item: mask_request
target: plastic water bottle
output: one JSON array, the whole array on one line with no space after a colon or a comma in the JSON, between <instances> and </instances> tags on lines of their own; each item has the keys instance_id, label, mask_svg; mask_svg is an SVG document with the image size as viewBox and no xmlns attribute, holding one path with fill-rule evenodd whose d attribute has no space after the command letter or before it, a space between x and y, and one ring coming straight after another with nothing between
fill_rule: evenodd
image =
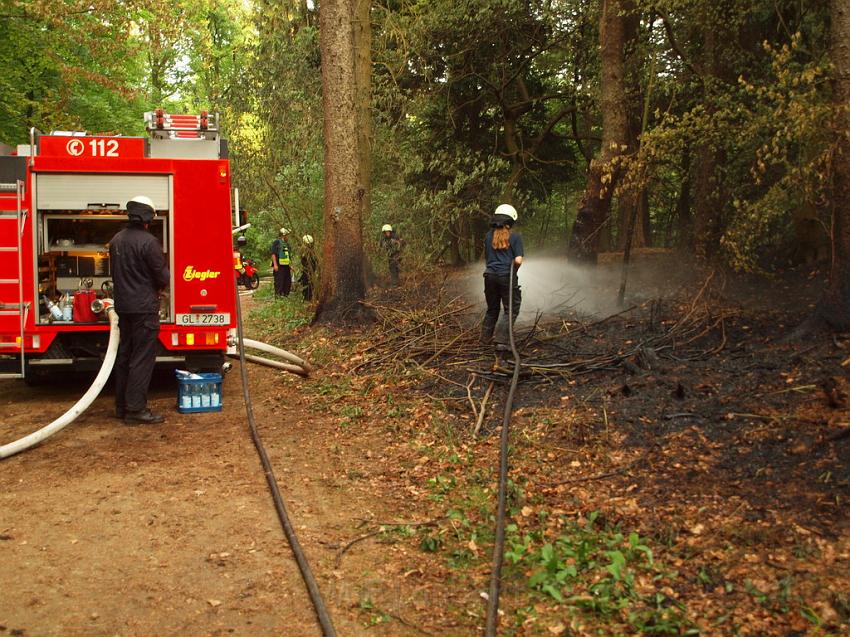
<instances>
[{"instance_id":1,"label":"plastic water bottle","mask_svg":"<svg viewBox=\"0 0 850 637\"><path fill-rule=\"evenodd\" d=\"M45 304L52 316L54 320L61 321L63 320L63 313L57 304L52 301L44 294L43 299Z\"/></svg>"},{"instance_id":2,"label":"plastic water bottle","mask_svg":"<svg viewBox=\"0 0 850 637\"><path fill-rule=\"evenodd\" d=\"M185 387L181 397L181 408L187 409L192 407L192 402L191 391L192 385Z\"/></svg>"},{"instance_id":3,"label":"plastic water bottle","mask_svg":"<svg viewBox=\"0 0 850 637\"><path fill-rule=\"evenodd\" d=\"M201 392L201 406L205 408L209 408L211 400L210 392L210 388L209 384L205 383L200 386Z\"/></svg>"},{"instance_id":4,"label":"plastic water bottle","mask_svg":"<svg viewBox=\"0 0 850 637\"><path fill-rule=\"evenodd\" d=\"M201 408L201 399L200 386L193 383L192 388L192 408Z\"/></svg>"},{"instance_id":5,"label":"plastic water bottle","mask_svg":"<svg viewBox=\"0 0 850 637\"><path fill-rule=\"evenodd\" d=\"M221 400L217 383L212 383L211 386L210 401L212 407L219 407L221 403Z\"/></svg>"},{"instance_id":6,"label":"plastic water bottle","mask_svg":"<svg viewBox=\"0 0 850 637\"><path fill-rule=\"evenodd\" d=\"M73 306L72 297L70 293L66 293L62 299L62 306L61 304L63 318L61 319L66 322L71 322L73 319Z\"/></svg>"}]
</instances>

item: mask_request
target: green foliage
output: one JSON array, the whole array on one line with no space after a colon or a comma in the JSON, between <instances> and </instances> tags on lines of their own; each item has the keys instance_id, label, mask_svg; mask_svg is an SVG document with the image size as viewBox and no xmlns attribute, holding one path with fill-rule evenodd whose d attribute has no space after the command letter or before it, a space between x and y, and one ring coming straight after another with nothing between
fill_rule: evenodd
<instances>
[{"instance_id":1,"label":"green foliage","mask_svg":"<svg viewBox=\"0 0 850 637\"><path fill-rule=\"evenodd\" d=\"M520 209L522 232L535 244L563 240L582 194L588 158L597 150L600 131L599 3L574 0L553 3L500 0L460 3L445 0L407 0L373 5L373 159L372 216L363 220L366 250L378 259L379 225L392 222L406 241L405 268L425 267L435 262L464 262L478 258L488 215L499 201L510 200ZM280 226L291 228L294 239L313 234L321 255L323 192L321 86L317 9L299 0L178 0L168 3L114 0L8 0L0 19L0 141L25 143L29 127L142 134L142 112L160 105L173 111L213 110L221 113L243 206L250 214L249 254L262 258ZM833 143L828 60L829 5L815 0L786 3L766 1L637 0L631 13L638 34L627 46L628 87L625 100L634 136L620 165L625 172L620 191L648 189L653 240L662 244L691 242L694 213L716 216L713 240L725 261L743 270L771 265L768 258L794 244L798 217L826 227Z\"/></svg>"},{"instance_id":2,"label":"green foliage","mask_svg":"<svg viewBox=\"0 0 850 637\"><path fill-rule=\"evenodd\" d=\"M141 73L132 41L125 37L131 26L125 8L114 2L84 3L74 0L46 4L35 0L11 0L4 4L3 14L0 18L0 63L4 70L0 83L0 139L9 143L25 143L30 126L45 131L57 129L89 129L101 132L139 133L142 129L142 104L136 91Z\"/></svg>"},{"instance_id":3,"label":"green foliage","mask_svg":"<svg viewBox=\"0 0 850 637\"><path fill-rule=\"evenodd\" d=\"M599 527L595 524L598 514L590 514L583 525L565 518L561 533L553 542L543 542L537 533L526 533L520 537L516 524L506 527L508 549L504 555L512 570L527 573L527 584L529 588L557 602L587 613L623 623L641 634L668 635L697 634L680 603L661 592L663 584L674 577L653 560L653 552L644 539L634 532L626 536L616 528Z\"/></svg>"},{"instance_id":4,"label":"green foliage","mask_svg":"<svg viewBox=\"0 0 850 637\"><path fill-rule=\"evenodd\" d=\"M301 4L287 0L272 0L256 4L253 18L257 38L249 43L249 60L230 89L228 97L233 109L230 133L235 182L240 189L242 205L248 212L253 227L247 236L255 249L264 250L276 238L279 227L288 227L296 240L305 234L313 235L320 254L322 231L323 162L320 70L318 32L310 23L310 16L299 15L297 11Z\"/></svg>"},{"instance_id":5,"label":"green foliage","mask_svg":"<svg viewBox=\"0 0 850 637\"><path fill-rule=\"evenodd\" d=\"M749 170L754 188L733 199L735 212L721 241L731 263L740 269L752 269L760 247L781 240L796 208L825 208L826 193L831 177L831 162L832 146L830 136L833 112L828 93L828 68L825 60L812 60L801 51L802 34L796 33L789 44L776 49L766 42L764 47L771 59L769 82L755 84L742 79L741 83L750 99L742 130L743 139L750 141L754 149Z\"/></svg>"},{"instance_id":6,"label":"green foliage","mask_svg":"<svg viewBox=\"0 0 850 637\"><path fill-rule=\"evenodd\" d=\"M250 324L252 333L262 340L266 337L277 338L295 329L309 324L311 319L309 308L297 294L282 298L274 298L272 285L261 286L254 296L255 302L248 314L246 322Z\"/></svg>"},{"instance_id":7,"label":"green foliage","mask_svg":"<svg viewBox=\"0 0 850 637\"><path fill-rule=\"evenodd\" d=\"M34 0L10 0L0 20L0 61L5 70L0 82L0 140L23 143L31 126L47 132L55 129L138 135L144 133L142 112L161 106L173 112L206 110L227 111L226 95L235 84L235 75L242 65L241 47L246 40L245 20L239 0L178 0L167 3L111 0L46 2Z\"/></svg>"},{"instance_id":8,"label":"green foliage","mask_svg":"<svg viewBox=\"0 0 850 637\"><path fill-rule=\"evenodd\" d=\"M576 61L566 43L584 41L585 33L575 22L565 22L553 7L535 7L517 0L504 0L475 3L474 7L442 0L435 2L412 2L380 10L376 49L376 100L382 110L378 121L390 131L393 147L387 146L375 178L393 178L376 185L400 194L389 198L405 206L406 217L419 221L406 225L405 234L428 259L462 262L479 258L487 218L498 203L509 199L521 210L523 224L531 229L536 213L559 186L569 180L575 172L575 146L563 139L568 129L564 102L583 100L576 87L565 81L565 70ZM379 217L398 215L397 211L381 209L382 198L377 197L372 223L377 226Z\"/></svg>"},{"instance_id":9,"label":"green foliage","mask_svg":"<svg viewBox=\"0 0 850 637\"><path fill-rule=\"evenodd\" d=\"M621 188L648 188L656 194L674 185L666 204L674 208L683 196L697 214L711 215L716 229L709 239L727 263L744 270L767 264L765 250L773 253L792 242L793 217L802 209L815 210L824 206L824 185L829 180L829 141L830 119L825 6L805 2L793 10L735 0L723 5L711 6L691 0L669 0L658 6L667 12L667 25L675 36L680 36L679 60L668 58L669 38L652 40L663 71L656 78L658 99L653 101L648 130L642 135L639 152L623 159L627 174ZM681 242L689 241L689 218L680 218L677 230ZM710 35L716 42L713 57L702 44ZM737 41L733 35L743 30L751 35L747 41ZM709 197L714 208L700 213L700 209ZM709 188L694 185L701 179Z\"/></svg>"}]
</instances>

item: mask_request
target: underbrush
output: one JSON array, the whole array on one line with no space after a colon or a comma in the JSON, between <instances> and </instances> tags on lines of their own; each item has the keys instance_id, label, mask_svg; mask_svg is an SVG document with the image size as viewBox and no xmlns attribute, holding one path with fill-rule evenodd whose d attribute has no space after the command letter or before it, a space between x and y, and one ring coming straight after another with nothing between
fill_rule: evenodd
<instances>
[{"instance_id":1,"label":"underbrush","mask_svg":"<svg viewBox=\"0 0 850 637\"><path fill-rule=\"evenodd\" d=\"M576 320L522 335L525 358L537 364L523 379L513 423L501 629L505 635L839 635L850 623L850 605L846 593L846 543L836 533L837 512L850 486L839 443L823 438L846 422L846 407L826 407L818 395L825 368L845 387L840 362L848 357L841 341L792 350L771 344L772 330L781 317L756 317L711 306L685 339L657 342L659 330L680 324L677 314L694 306L654 305L632 314L587 324ZM376 541L404 546L412 558L435 568L433 588L466 595L461 604L441 606L435 614L452 617L444 624L473 631L482 624L493 537L497 456L495 433L502 406L502 385L495 386L480 437L471 435L486 384L502 375L464 320L464 306L411 309L389 291L379 313L384 322L357 333L309 328L310 310L296 297L274 301L269 288L256 297L250 325L268 340L308 355L324 369L302 386L333 419L340 437L379 431L397 438L398 449L380 451L396 462L410 493L410 511L398 519L421 522L386 526ZM369 470L361 468L350 479L364 479ZM635 346L656 339L655 348Z\"/></svg>"},{"instance_id":2,"label":"underbrush","mask_svg":"<svg viewBox=\"0 0 850 637\"><path fill-rule=\"evenodd\" d=\"M245 330L254 338L272 343L285 338L292 331L309 325L312 319L312 307L304 301L299 291L295 289L288 297L280 298L275 297L273 285L264 285L254 292L250 308L243 318ZM243 302L243 307L248 304Z\"/></svg>"}]
</instances>

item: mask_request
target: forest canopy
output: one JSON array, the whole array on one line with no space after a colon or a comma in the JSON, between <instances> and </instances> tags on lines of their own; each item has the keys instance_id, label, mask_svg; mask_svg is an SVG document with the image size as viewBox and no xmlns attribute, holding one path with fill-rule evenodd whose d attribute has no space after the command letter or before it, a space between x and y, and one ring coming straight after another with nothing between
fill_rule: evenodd
<instances>
[{"instance_id":1,"label":"forest canopy","mask_svg":"<svg viewBox=\"0 0 850 637\"><path fill-rule=\"evenodd\" d=\"M816 0L657 0L479 0L475 2L389 0L371 3L371 210L362 223L367 252L374 249L382 223L392 223L408 243L411 260L420 264L472 262L480 257L480 235L494 206L511 201L520 211L522 229L531 245L565 252L594 157L608 156L600 194L611 198L604 219L590 230L592 252L622 250L630 234L632 247L678 248L743 269L772 269L828 256L834 109L830 79L830 6ZM281 224L321 241L323 184L321 66L318 8L305 0L178 0L166 4L142 0L6 0L0 19L0 59L5 70L0 93L0 141L22 144L30 127L141 135L143 112L159 106L173 112L205 110L220 112L244 206L251 212L253 246L264 246ZM615 85L607 81L599 30L605 7L618 27L623 72ZM616 125L603 131L612 85L616 87Z\"/></svg>"}]
</instances>

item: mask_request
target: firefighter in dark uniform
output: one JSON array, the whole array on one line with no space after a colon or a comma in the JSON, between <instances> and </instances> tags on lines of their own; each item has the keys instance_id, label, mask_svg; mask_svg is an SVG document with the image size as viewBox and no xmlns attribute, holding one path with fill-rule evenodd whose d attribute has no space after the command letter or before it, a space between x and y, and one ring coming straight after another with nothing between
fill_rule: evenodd
<instances>
[{"instance_id":1,"label":"firefighter in dark uniform","mask_svg":"<svg viewBox=\"0 0 850 637\"><path fill-rule=\"evenodd\" d=\"M521 235L512 231L512 226L516 223L518 216L516 209L509 204L501 204L496 209L490 221L490 229L486 235L484 244L485 252L484 290L487 309L481 328L481 343L488 344L495 341L497 351L509 349L510 337L508 317L509 305L513 308L511 323L515 323L519 313L522 299L517 272L524 260L524 249ZM500 311L504 310L500 321ZM497 336L494 340L494 330Z\"/></svg>"},{"instance_id":2,"label":"firefighter in dark uniform","mask_svg":"<svg viewBox=\"0 0 850 637\"><path fill-rule=\"evenodd\" d=\"M159 312L160 305L159 294L169 285L170 275L160 243L148 230L156 214L152 200L144 196L136 196L127 205L129 222L127 227L116 234L109 243L110 260L114 287L114 307L119 317L120 339L115 369L115 415L129 425L162 423L165 417L147 408L147 395L156 357L160 325Z\"/></svg>"},{"instance_id":3,"label":"firefighter in dark uniform","mask_svg":"<svg viewBox=\"0 0 850 637\"><path fill-rule=\"evenodd\" d=\"M272 242L271 251L275 291L277 297L288 296L291 290L292 281L291 260L292 251L287 239L289 231L285 228L280 228L279 234L279 238Z\"/></svg>"},{"instance_id":4,"label":"firefighter in dark uniform","mask_svg":"<svg viewBox=\"0 0 850 637\"><path fill-rule=\"evenodd\" d=\"M384 224L382 227L382 235L380 241L381 246L386 253L388 258L388 268L390 275L392 286L398 286L400 278L400 268L401 250L402 242L398 235L390 224Z\"/></svg>"},{"instance_id":5,"label":"firefighter in dark uniform","mask_svg":"<svg viewBox=\"0 0 850 637\"><path fill-rule=\"evenodd\" d=\"M302 289L303 297L305 301L311 301L313 297L315 283L317 276L318 262L314 247L314 240L311 235L307 234L302 237L301 266L301 273L299 279Z\"/></svg>"}]
</instances>

